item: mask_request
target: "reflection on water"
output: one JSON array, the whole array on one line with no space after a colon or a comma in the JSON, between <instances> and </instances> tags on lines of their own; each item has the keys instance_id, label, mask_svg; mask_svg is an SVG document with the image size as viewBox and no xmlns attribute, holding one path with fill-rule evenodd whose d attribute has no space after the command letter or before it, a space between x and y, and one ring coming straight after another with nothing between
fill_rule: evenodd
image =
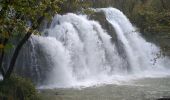
<instances>
[{"instance_id":1,"label":"reflection on water","mask_svg":"<svg viewBox=\"0 0 170 100\"><path fill-rule=\"evenodd\" d=\"M159 98L166 97L166 98L169 97L170 99L170 77L166 77L168 78L151 78L136 80L129 82L127 82L121 85L107 85L92 87L77 89L73 88L69 89L62 89L44 90L40 90L40 92L44 100L155 100Z\"/></svg>"}]
</instances>

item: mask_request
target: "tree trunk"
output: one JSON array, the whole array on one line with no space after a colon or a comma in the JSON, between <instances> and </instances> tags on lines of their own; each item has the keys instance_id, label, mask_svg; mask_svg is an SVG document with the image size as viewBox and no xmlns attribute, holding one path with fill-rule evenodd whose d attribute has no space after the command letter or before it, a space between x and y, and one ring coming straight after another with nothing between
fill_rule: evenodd
<instances>
[{"instance_id":1,"label":"tree trunk","mask_svg":"<svg viewBox=\"0 0 170 100\"><path fill-rule=\"evenodd\" d=\"M163 9L167 9L166 4L164 0L161 0L162 5Z\"/></svg>"},{"instance_id":2,"label":"tree trunk","mask_svg":"<svg viewBox=\"0 0 170 100\"><path fill-rule=\"evenodd\" d=\"M1 52L0 61L0 71L3 77L5 76L5 72L3 66L3 61L5 53L4 48L3 48ZM5 46L7 44L8 40L6 37L2 44Z\"/></svg>"},{"instance_id":3,"label":"tree trunk","mask_svg":"<svg viewBox=\"0 0 170 100\"><path fill-rule=\"evenodd\" d=\"M6 73L5 74L4 79L8 79L13 71L14 69L15 64L20 51L25 43L27 42L30 37L32 33L31 31L28 31L26 35L24 37L19 43L16 48L10 61L10 64Z\"/></svg>"},{"instance_id":4,"label":"tree trunk","mask_svg":"<svg viewBox=\"0 0 170 100\"><path fill-rule=\"evenodd\" d=\"M0 71L3 77L4 77L5 73L2 65L3 63L4 53L4 49L3 49L1 54L0 61Z\"/></svg>"}]
</instances>

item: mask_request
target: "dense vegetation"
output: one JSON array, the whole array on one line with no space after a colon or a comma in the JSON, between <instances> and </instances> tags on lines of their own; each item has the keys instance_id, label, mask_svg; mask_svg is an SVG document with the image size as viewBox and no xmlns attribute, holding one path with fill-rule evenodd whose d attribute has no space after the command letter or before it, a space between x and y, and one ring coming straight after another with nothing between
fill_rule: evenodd
<instances>
[{"instance_id":1,"label":"dense vegetation","mask_svg":"<svg viewBox=\"0 0 170 100\"><path fill-rule=\"evenodd\" d=\"M39 98L37 91L34 86L31 82L31 81L25 79L15 75L14 75L8 79L4 81L1 81L0 84L0 100L40 100L40 96Z\"/></svg>"},{"instance_id":2,"label":"dense vegetation","mask_svg":"<svg viewBox=\"0 0 170 100\"><path fill-rule=\"evenodd\" d=\"M170 5L170 1L168 0L146 0L145 2L135 7L132 12L129 16L129 17L133 23L134 23L138 26L145 37L150 39L161 47L164 52L162 52L166 55L170 55L170 43L169 45L170 39L170 6L167 5Z\"/></svg>"}]
</instances>

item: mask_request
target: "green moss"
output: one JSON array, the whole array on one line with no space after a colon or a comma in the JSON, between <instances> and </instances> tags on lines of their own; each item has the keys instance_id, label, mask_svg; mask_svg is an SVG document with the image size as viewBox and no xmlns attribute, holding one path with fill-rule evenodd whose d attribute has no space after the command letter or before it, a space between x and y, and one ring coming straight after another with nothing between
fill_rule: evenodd
<instances>
[{"instance_id":1,"label":"green moss","mask_svg":"<svg viewBox=\"0 0 170 100\"><path fill-rule=\"evenodd\" d=\"M40 100L40 97L39 97L37 92L34 86L31 82L31 81L25 79L15 75L12 75L11 78L0 82L0 100Z\"/></svg>"}]
</instances>

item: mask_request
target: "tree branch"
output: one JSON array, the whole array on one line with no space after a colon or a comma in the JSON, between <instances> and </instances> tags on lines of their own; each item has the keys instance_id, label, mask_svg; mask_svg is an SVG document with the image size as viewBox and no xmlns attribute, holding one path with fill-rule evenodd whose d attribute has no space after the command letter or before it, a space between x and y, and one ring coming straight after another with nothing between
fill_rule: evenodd
<instances>
[{"instance_id":1,"label":"tree branch","mask_svg":"<svg viewBox=\"0 0 170 100\"><path fill-rule=\"evenodd\" d=\"M24 37L19 43L16 48L11 59L10 64L6 73L5 74L4 79L8 79L10 76L13 70L18 56L20 51L23 46L28 40L32 34L31 30L30 32L29 30Z\"/></svg>"}]
</instances>

